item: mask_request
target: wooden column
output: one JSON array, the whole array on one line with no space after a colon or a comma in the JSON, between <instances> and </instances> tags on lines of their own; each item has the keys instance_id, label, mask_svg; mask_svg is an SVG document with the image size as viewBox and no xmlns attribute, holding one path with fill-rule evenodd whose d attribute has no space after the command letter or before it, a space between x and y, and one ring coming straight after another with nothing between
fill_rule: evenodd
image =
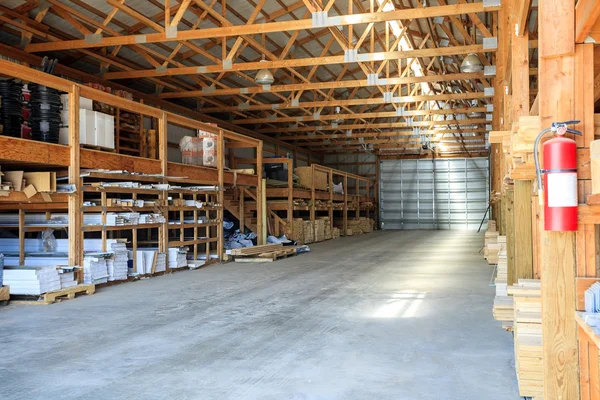
<instances>
[{"instance_id":1,"label":"wooden column","mask_svg":"<svg viewBox=\"0 0 600 400\"><path fill-rule=\"evenodd\" d=\"M217 162L218 180L219 190L217 193L217 202L219 206L217 210L217 218L219 222L217 226L217 253L220 261L223 261L224 238L223 224L224 214L224 162L225 158L224 149L225 144L222 130L219 129L217 147Z\"/></svg>"},{"instance_id":2,"label":"wooden column","mask_svg":"<svg viewBox=\"0 0 600 400\"><path fill-rule=\"evenodd\" d=\"M575 295L575 279L576 253L574 232L550 232L542 230L540 234L541 238L541 286L544 379L544 399L549 400L559 399L564 400L579 399L577 328L574 313L576 308ZM575 116L574 103L575 91L583 88L576 88L574 76L575 62L574 2L570 0L544 0L539 7L539 111L541 127L545 128L550 126L552 122L570 120Z\"/></svg>"},{"instance_id":3,"label":"wooden column","mask_svg":"<svg viewBox=\"0 0 600 400\"><path fill-rule=\"evenodd\" d=\"M257 236L257 241L259 245L265 244L262 233L263 231L263 209L262 205L263 199L262 179L263 161L263 143L264 142L260 141L256 149L257 188L256 193L256 202L257 220L256 231Z\"/></svg>"},{"instance_id":4,"label":"wooden column","mask_svg":"<svg viewBox=\"0 0 600 400\"><path fill-rule=\"evenodd\" d=\"M69 121L68 136L70 151L70 160L68 172L69 184L75 185L75 192L69 195L68 202L68 234L69 256L68 258L70 266L83 265L83 238L82 223L83 218L81 210L83 191L80 178L80 135L79 131L80 123L79 119L80 111L80 103L79 86L73 85L70 90L68 96L68 115Z\"/></svg>"},{"instance_id":5,"label":"wooden column","mask_svg":"<svg viewBox=\"0 0 600 400\"><path fill-rule=\"evenodd\" d=\"M504 209L504 213L506 224L505 230L506 240L506 247L508 271L507 276L507 284L511 285L515 283L516 279L514 259L515 242L514 229L514 219L515 215L514 210L514 189L511 187L510 189L506 189L503 201Z\"/></svg>"},{"instance_id":6,"label":"wooden column","mask_svg":"<svg viewBox=\"0 0 600 400\"><path fill-rule=\"evenodd\" d=\"M166 113L162 112L160 117L158 120L158 141L159 143L158 148L159 152L158 156L161 163L161 169L163 176L168 176L168 149L167 130L168 122ZM169 220L168 211L163 213L166 220L159 228L159 244L158 242L159 251L167 252L167 266L168 264L168 235L169 237L168 226ZM166 207L165 210L168 210L168 195L167 191L163 191L160 198ZM135 230L133 234L138 234Z\"/></svg>"}]
</instances>

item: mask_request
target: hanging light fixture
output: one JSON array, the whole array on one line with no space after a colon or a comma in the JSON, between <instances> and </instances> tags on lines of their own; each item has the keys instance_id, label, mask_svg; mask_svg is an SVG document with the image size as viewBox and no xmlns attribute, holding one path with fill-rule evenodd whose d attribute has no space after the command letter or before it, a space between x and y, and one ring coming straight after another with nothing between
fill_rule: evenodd
<instances>
[{"instance_id":1,"label":"hanging light fixture","mask_svg":"<svg viewBox=\"0 0 600 400\"><path fill-rule=\"evenodd\" d=\"M469 53L463 60L460 68L461 72L465 73L482 72L484 68L482 63L477 54L473 53Z\"/></svg>"},{"instance_id":2,"label":"hanging light fixture","mask_svg":"<svg viewBox=\"0 0 600 400\"><path fill-rule=\"evenodd\" d=\"M484 115L482 114L484 113L471 111L472 112L467 113L467 116L470 118L480 118ZM478 103L476 99L474 99L471 103L471 107L477 107L478 105Z\"/></svg>"},{"instance_id":3,"label":"hanging light fixture","mask_svg":"<svg viewBox=\"0 0 600 400\"><path fill-rule=\"evenodd\" d=\"M343 122L343 119L339 116L341 109L339 106L336 106L334 110L336 117L333 121L335 123L339 123Z\"/></svg>"},{"instance_id":4,"label":"hanging light fixture","mask_svg":"<svg viewBox=\"0 0 600 400\"><path fill-rule=\"evenodd\" d=\"M274 79L273 75L269 69L265 68L264 68L260 70L256 73L255 80L256 84L265 85L269 85L273 83ZM263 54L262 58L261 63L266 62L265 57Z\"/></svg>"}]
</instances>

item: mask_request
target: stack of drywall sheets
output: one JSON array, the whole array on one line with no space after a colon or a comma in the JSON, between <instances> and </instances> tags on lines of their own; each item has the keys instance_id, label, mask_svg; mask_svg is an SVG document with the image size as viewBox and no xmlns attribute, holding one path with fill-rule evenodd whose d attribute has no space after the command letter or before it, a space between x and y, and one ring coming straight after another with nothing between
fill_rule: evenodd
<instances>
[{"instance_id":1,"label":"stack of drywall sheets","mask_svg":"<svg viewBox=\"0 0 600 400\"><path fill-rule=\"evenodd\" d=\"M66 289L72 287L77 286L77 282L74 277L74 273L75 272L72 271L68 272L63 272L59 274L60 279L61 289Z\"/></svg>"},{"instance_id":2,"label":"stack of drywall sheets","mask_svg":"<svg viewBox=\"0 0 600 400\"><path fill-rule=\"evenodd\" d=\"M3 284L10 287L10 293L16 295L39 295L43 293L60 290L61 288L61 280L58 272L55 267L6 267L5 265Z\"/></svg>"},{"instance_id":3,"label":"stack of drywall sheets","mask_svg":"<svg viewBox=\"0 0 600 400\"><path fill-rule=\"evenodd\" d=\"M108 272L106 260L103 255L86 255L84 258L84 284L100 284L108 282Z\"/></svg>"},{"instance_id":4,"label":"stack of drywall sheets","mask_svg":"<svg viewBox=\"0 0 600 400\"><path fill-rule=\"evenodd\" d=\"M541 285L540 280L528 279L520 279L517 284L509 287L508 291L514 298L514 329L515 365L519 386L519 392L522 397L530 397L543 396L542 332L541 317Z\"/></svg>"},{"instance_id":5,"label":"stack of drywall sheets","mask_svg":"<svg viewBox=\"0 0 600 400\"><path fill-rule=\"evenodd\" d=\"M170 269L176 269L183 268L187 266L187 248L180 248L177 247L173 248L168 248L168 265Z\"/></svg>"},{"instance_id":6,"label":"stack of drywall sheets","mask_svg":"<svg viewBox=\"0 0 600 400\"><path fill-rule=\"evenodd\" d=\"M128 276L128 251L124 242L118 241L114 243L111 243L110 248L112 253L114 253L113 257L107 259L108 281L122 280L126 280Z\"/></svg>"}]
</instances>

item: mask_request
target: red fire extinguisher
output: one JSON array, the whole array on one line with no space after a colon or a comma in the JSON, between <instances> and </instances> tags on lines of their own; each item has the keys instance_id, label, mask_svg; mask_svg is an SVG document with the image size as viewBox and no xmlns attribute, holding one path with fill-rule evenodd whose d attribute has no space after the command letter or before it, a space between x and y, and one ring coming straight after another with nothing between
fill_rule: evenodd
<instances>
[{"instance_id":1,"label":"red fire extinguisher","mask_svg":"<svg viewBox=\"0 0 600 400\"><path fill-rule=\"evenodd\" d=\"M567 132L578 135L583 134L579 131L567 127L569 125L576 124L580 121L553 122L551 128L546 128L539 133L534 144L534 157L537 175L538 193L541 201L543 190L544 210L544 227L546 231L576 231L578 222L577 173L577 161L576 142L569 138L563 137ZM555 133L555 137L543 144L544 164L543 169L540 170L538 155L538 145L543 135L549 132Z\"/></svg>"}]
</instances>

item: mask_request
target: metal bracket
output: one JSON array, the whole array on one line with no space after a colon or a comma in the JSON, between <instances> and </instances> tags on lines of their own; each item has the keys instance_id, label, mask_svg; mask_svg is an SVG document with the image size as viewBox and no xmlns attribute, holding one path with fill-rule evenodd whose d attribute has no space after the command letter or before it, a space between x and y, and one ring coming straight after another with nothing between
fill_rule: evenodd
<instances>
[{"instance_id":1,"label":"metal bracket","mask_svg":"<svg viewBox=\"0 0 600 400\"><path fill-rule=\"evenodd\" d=\"M378 79L378 75L376 74L371 73L367 74L367 84L370 85L377 85Z\"/></svg>"},{"instance_id":2,"label":"metal bracket","mask_svg":"<svg viewBox=\"0 0 600 400\"><path fill-rule=\"evenodd\" d=\"M135 39L136 44L141 44L146 43L147 39L146 40L146 35L137 35L136 34Z\"/></svg>"},{"instance_id":3,"label":"metal bracket","mask_svg":"<svg viewBox=\"0 0 600 400\"><path fill-rule=\"evenodd\" d=\"M357 49L346 49L344 52L344 62L346 63L355 62L357 61L358 51Z\"/></svg>"},{"instance_id":4,"label":"metal bracket","mask_svg":"<svg viewBox=\"0 0 600 400\"><path fill-rule=\"evenodd\" d=\"M312 27L315 28L319 28L328 26L328 15L327 11L318 11L311 13L312 15Z\"/></svg>"},{"instance_id":5,"label":"metal bracket","mask_svg":"<svg viewBox=\"0 0 600 400\"><path fill-rule=\"evenodd\" d=\"M313 118L316 120L320 120L320 113L313 113Z\"/></svg>"},{"instance_id":6,"label":"metal bracket","mask_svg":"<svg viewBox=\"0 0 600 400\"><path fill-rule=\"evenodd\" d=\"M294 107L298 107L299 105L299 99L292 99L291 101L291 105Z\"/></svg>"},{"instance_id":7,"label":"metal bracket","mask_svg":"<svg viewBox=\"0 0 600 400\"><path fill-rule=\"evenodd\" d=\"M489 38L483 38L483 49L488 50L492 50L497 49L498 45L498 41L497 37L491 37Z\"/></svg>"},{"instance_id":8,"label":"metal bracket","mask_svg":"<svg viewBox=\"0 0 600 400\"><path fill-rule=\"evenodd\" d=\"M270 91L271 89L271 85L269 84L265 85L262 85L262 90L265 91Z\"/></svg>"},{"instance_id":9,"label":"metal bracket","mask_svg":"<svg viewBox=\"0 0 600 400\"><path fill-rule=\"evenodd\" d=\"M222 65L223 69L228 70L232 68L232 60L228 59L224 60L223 59Z\"/></svg>"},{"instance_id":10,"label":"metal bracket","mask_svg":"<svg viewBox=\"0 0 600 400\"><path fill-rule=\"evenodd\" d=\"M245 110L249 109L250 106L249 103L245 102L246 103L241 103L238 105L238 109L241 110Z\"/></svg>"},{"instance_id":11,"label":"metal bracket","mask_svg":"<svg viewBox=\"0 0 600 400\"><path fill-rule=\"evenodd\" d=\"M178 31L177 26L167 26L165 30L165 34L166 38L172 39L177 38Z\"/></svg>"},{"instance_id":12,"label":"metal bracket","mask_svg":"<svg viewBox=\"0 0 600 400\"><path fill-rule=\"evenodd\" d=\"M203 87L202 89L202 93L205 94L209 94L215 92L216 89L215 86L209 86L207 87Z\"/></svg>"},{"instance_id":13,"label":"metal bracket","mask_svg":"<svg viewBox=\"0 0 600 400\"><path fill-rule=\"evenodd\" d=\"M157 67L156 68L156 72L159 73L166 73L167 71L167 65L162 65Z\"/></svg>"},{"instance_id":14,"label":"metal bracket","mask_svg":"<svg viewBox=\"0 0 600 400\"><path fill-rule=\"evenodd\" d=\"M495 92L493 87L489 87L491 88L484 88L484 96L488 97L490 96L494 96L494 94Z\"/></svg>"},{"instance_id":15,"label":"metal bracket","mask_svg":"<svg viewBox=\"0 0 600 400\"><path fill-rule=\"evenodd\" d=\"M197 67L197 73L207 73L207 68L204 66L200 66L202 67Z\"/></svg>"},{"instance_id":16,"label":"metal bracket","mask_svg":"<svg viewBox=\"0 0 600 400\"><path fill-rule=\"evenodd\" d=\"M102 39L103 38L102 34L86 34L84 37L84 42L87 44L95 44L99 43Z\"/></svg>"},{"instance_id":17,"label":"metal bracket","mask_svg":"<svg viewBox=\"0 0 600 400\"><path fill-rule=\"evenodd\" d=\"M494 65L490 66L484 66L484 76L495 76L496 74L496 66Z\"/></svg>"}]
</instances>

